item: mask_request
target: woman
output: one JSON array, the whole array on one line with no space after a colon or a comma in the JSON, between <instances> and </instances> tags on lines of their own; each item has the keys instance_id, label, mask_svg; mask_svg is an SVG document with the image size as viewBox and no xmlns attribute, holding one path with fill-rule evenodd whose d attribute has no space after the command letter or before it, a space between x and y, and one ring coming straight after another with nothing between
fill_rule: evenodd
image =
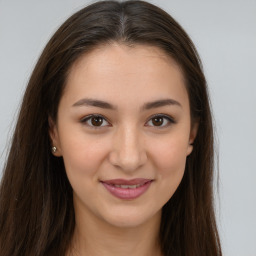
<instances>
[{"instance_id":1,"label":"woman","mask_svg":"<svg viewBox=\"0 0 256 256\"><path fill-rule=\"evenodd\" d=\"M206 83L197 52L188 36L175 20L158 7L142 1L104 1L90 5L70 17L58 30L46 46L33 72L25 93L1 185L0 196L0 246L1 256L32 255L131 255L210 255L222 255L215 219L213 203L213 139L212 122Z\"/></svg>"}]
</instances>

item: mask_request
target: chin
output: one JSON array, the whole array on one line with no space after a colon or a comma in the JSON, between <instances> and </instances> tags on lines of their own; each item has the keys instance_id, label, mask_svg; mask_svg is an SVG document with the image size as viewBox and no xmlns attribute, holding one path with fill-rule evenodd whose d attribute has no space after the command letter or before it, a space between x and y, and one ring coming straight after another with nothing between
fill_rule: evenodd
<instances>
[{"instance_id":1,"label":"chin","mask_svg":"<svg viewBox=\"0 0 256 256\"><path fill-rule=\"evenodd\" d=\"M126 211L119 212L115 212L115 214L110 214L104 218L106 222L115 227L122 228L131 228L140 226L151 221L159 221L161 218L161 211L158 213L151 213L151 214L148 212L143 214L143 212L141 211L130 211L126 210Z\"/></svg>"}]
</instances>

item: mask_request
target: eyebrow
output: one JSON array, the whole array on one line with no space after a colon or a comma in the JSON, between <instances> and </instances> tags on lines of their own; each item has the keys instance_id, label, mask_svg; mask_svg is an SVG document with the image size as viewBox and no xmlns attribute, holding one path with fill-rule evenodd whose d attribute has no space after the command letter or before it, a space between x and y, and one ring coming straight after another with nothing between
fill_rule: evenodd
<instances>
[{"instance_id":1,"label":"eyebrow","mask_svg":"<svg viewBox=\"0 0 256 256\"><path fill-rule=\"evenodd\" d=\"M107 102L101 100L86 98L84 98L80 100L73 104L74 107L86 106L90 107L91 106L106 109L113 110L117 110L117 106L115 106ZM177 101L173 99L160 99L162 100L158 100L151 102L146 103L141 107L141 111L143 111L151 109L165 106L169 105L173 105L181 107L183 106Z\"/></svg>"},{"instance_id":2,"label":"eyebrow","mask_svg":"<svg viewBox=\"0 0 256 256\"><path fill-rule=\"evenodd\" d=\"M161 99L163 100L158 100L151 102L146 103L142 106L141 110L147 110L151 109L165 106L169 105L173 105L177 106L182 107L180 103L177 101L173 99Z\"/></svg>"}]
</instances>

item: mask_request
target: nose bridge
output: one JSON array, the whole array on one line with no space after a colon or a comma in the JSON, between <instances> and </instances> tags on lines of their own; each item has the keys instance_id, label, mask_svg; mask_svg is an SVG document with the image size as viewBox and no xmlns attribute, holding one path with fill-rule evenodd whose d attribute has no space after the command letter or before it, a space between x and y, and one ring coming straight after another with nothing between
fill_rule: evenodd
<instances>
[{"instance_id":1,"label":"nose bridge","mask_svg":"<svg viewBox=\"0 0 256 256\"><path fill-rule=\"evenodd\" d=\"M122 125L117 131L114 137L113 145L111 155L111 159L113 164L119 167L125 171L132 171L137 169L144 164L147 158L142 135L139 129L134 125Z\"/></svg>"}]
</instances>

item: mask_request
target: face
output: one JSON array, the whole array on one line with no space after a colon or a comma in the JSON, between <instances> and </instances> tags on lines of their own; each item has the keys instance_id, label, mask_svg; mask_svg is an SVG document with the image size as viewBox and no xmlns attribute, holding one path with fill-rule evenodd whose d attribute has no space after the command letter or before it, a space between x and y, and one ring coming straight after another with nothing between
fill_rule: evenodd
<instances>
[{"instance_id":1,"label":"face","mask_svg":"<svg viewBox=\"0 0 256 256\"><path fill-rule=\"evenodd\" d=\"M191 127L189 101L181 70L176 63L156 47L141 45L130 47L124 45L114 44L99 48L81 57L71 68L65 89L58 108L58 117L56 123L52 123L50 133L53 145L57 147L56 156L63 157L67 175L73 190L75 213L99 220L112 225L121 227L136 226L160 216L162 207L172 196L180 183L184 173L186 158L192 151L192 143L196 134L196 129Z\"/></svg>"}]
</instances>

